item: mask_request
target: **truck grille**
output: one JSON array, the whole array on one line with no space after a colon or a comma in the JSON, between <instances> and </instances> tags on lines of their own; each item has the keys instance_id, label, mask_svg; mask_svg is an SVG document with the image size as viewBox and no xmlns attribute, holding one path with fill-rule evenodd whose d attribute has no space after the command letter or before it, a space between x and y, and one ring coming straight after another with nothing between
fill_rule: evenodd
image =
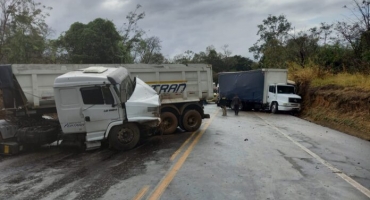
<instances>
[{"instance_id":1,"label":"truck grille","mask_svg":"<svg viewBox=\"0 0 370 200\"><path fill-rule=\"evenodd\" d=\"M289 98L289 102L292 103L301 103L302 100L298 98Z\"/></svg>"}]
</instances>

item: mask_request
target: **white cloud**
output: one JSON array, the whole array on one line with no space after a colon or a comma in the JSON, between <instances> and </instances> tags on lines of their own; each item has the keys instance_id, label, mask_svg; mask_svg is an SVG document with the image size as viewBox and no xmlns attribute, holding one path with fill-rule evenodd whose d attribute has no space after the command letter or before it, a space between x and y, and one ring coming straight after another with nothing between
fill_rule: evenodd
<instances>
[{"instance_id":1,"label":"white cloud","mask_svg":"<svg viewBox=\"0 0 370 200\"><path fill-rule=\"evenodd\" d=\"M104 9L111 10L117 10L122 9L122 7L126 5L127 3L128 5L128 1L118 0L104 0L101 5L102 5L103 10Z\"/></svg>"}]
</instances>

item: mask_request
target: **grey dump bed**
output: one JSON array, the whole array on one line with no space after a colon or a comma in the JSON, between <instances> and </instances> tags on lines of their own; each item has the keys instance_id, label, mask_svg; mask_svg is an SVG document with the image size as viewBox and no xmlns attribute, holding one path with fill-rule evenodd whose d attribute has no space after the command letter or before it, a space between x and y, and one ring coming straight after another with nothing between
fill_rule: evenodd
<instances>
[{"instance_id":1,"label":"grey dump bed","mask_svg":"<svg viewBox=\"0 0 370 200\"><path fill-rule=\"evenodd\" d=\"M93 66L116 67L125 67L129 72L132 78L136 76L154 88L158 92L162 94L162 103L170 103L196 101L203 99L209 99L213 97L213 88L212 69L210 65L204 64L191 64L187 65L179 64L162 64L158 65L154 64L15 64L11 65L0 65L0 87L2 87L4 94L4 100L5 108L16 108L20 106L26 106L31 109L46 108L55 108L54 90L53 85L56 78L61 75L71 71L79 70ZM19 89L14 89L19 83ZM17 103L14 103L14 98L16 99ZM16 81L13 81L13 74ZM13 91L18 91L15 95Z\"/></svg>"}]
</instances>

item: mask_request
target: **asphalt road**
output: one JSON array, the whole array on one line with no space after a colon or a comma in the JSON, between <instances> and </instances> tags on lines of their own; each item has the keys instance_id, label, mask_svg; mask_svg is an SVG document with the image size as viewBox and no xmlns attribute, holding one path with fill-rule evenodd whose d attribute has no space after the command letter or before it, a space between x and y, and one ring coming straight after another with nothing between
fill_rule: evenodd
<instances>
[{"instance_id":1,"label":"asphalt road","mask_svg":"<svg viewBox=\"0 0 370 200\"><path fill-rule=\"evenodd\" d=\"M223 199L295 199L370 199L370 142L359 139L309 122L286 114L272 114L260 112L241 112L235 117L230 109L227 116L223 118L221 110L213 104L205 105L206 113L211 114L211 119L204 120L200 130L193 133L179 132L173 135L152 137L140 146L128 152L117 152L107 149L101 149L88 152L80 152L74 149L64 149L57 147L46 147L30 152L25 152L16 156L0 156L0 199Z\"/></svg>"}]
</instances>

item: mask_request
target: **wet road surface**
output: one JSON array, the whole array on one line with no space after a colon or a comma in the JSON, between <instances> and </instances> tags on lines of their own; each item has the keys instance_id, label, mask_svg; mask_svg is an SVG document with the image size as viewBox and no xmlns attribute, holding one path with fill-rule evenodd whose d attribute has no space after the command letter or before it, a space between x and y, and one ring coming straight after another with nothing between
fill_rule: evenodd
<instances>
[{"instance_id":1,"label":"wet road surface","mask_svg":"<svg viewBox=\"0 0 370 200\"><path fill-rule=\"evenodd\" d=\"M193 133L178 133L171 135L153 137L140 146L128 152L117 152L107 149L102 149L86 152L80 152L73 149L62 149L58 147L48 147L14 156L0 156L0 199L370 199L370 143L366 141L329 129L286 114L275 115L262 112L241 112L235 117L230 109L227 117L222 117L220 109L213 104L205 105L206 113L211 114L211 119L204 120L200 130Z\"/></svg>"}]
</instances>

